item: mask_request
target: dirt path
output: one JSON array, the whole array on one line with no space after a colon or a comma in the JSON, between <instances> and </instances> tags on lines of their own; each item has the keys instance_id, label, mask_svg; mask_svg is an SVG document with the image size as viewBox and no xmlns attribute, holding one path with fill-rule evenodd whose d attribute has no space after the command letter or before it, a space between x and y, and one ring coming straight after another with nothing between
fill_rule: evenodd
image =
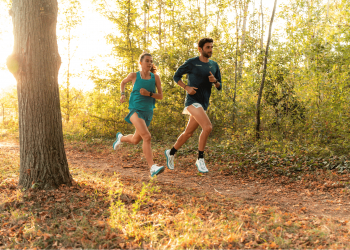
<instances>
[{"instance_id":1,"label":"dirt path","mask_svg":"<svg viewBox=\"0 0 350 250\"><path fill-rule=\"evenodd\" d=\"M158 182L163 185L171 185L177 188L190 189L234 198L248 205L264 205L275 206L283 211L290 212L302 213L308 216L321 216L337 218L343 220L350 217L350 201L348 193L344 194L338 189L333 189L329 191L302 189L297 185L282 184L277 184L273 179L261 181L238 178L234 176L226 176L218 171L211 171L207 174L203 175L199 175L195 166L193 157L178 157L178 163L173 171L166 169L165 172L158 176ZM146 181L150 179L149 169L146 165L144 160L135 157L128 152L117 152L105 150L101 153L91 152L81 152L68 144L66 151L70 166L99 170L103 173L111 173L115 172L124 177L129 178L135 181ZM12 150L19 151L18 144L2 142L0 145L0 150ZM157 160L160 164L165 164L164 157L160 154L156 156Z\"/></svg>"}]
</instances>

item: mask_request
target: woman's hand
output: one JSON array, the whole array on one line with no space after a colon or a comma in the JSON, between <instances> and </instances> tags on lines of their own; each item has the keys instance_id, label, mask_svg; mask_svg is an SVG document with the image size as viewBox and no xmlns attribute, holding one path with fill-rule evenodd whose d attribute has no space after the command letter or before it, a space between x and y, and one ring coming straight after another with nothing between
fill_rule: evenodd
<instances>
[{"instance_id":1,"label":"woman's hand","mask_svg":"<svg viewBox=\"0 0 350 250\"><path fill-rule=\"evenodd\" d=\"M126 98L125 95L121 95L120 102L120 103L124 103Z\"/></svg>"},{"instance_id":2,"label":"woman's hand","mask_svg":"<svg viewBox=\"0 0 350 250\"><path fill-rule=\"evenodd\" d=\"M140 89L140 94L144 96L150 96L150 92L143 88Z\"/></svg>"}]
</instances>

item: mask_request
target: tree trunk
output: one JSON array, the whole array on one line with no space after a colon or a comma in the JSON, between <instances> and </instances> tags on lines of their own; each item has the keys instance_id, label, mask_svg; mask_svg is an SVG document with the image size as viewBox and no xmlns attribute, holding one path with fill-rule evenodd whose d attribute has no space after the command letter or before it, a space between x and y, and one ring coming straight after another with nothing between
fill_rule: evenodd
<instances>
[{"instance_id":1,"label":"tree trunk","mask_svg":"<svg viewBox=\"0 0 350 250\"><path fill-rule=\"evenodd\" d=\"M204 15L205 23L205 37L207 37L207 0L205 0L205 11Z\"/></svg>"},{"instance_id":2,"label":"tree trunk","mask_svg":"<svg viewBox=\"0 0 350 250\"><path fill-rule=\"evenodd\" d=\"M242 75L243 66L244 54L244 50L246 31L246 26L248 11L249 4L250 0L247 0L244 4L243 22L242 29L242 33L240 49L240 58L238 74L239 76L239 80L241 79Z\"/></svg>"},{"instance_id":3,"label":"tree trunk","mask_svg":"<svg viewBox=\"0 0 350 250\"><path fill-rule=\"evenodd\" d=\"M270 44L272 27L273 22L276 8L277 2L277 0L275 0L274 5L274 6L271 18L269 29L268 39L266 47L265 54L263 69L262 81L260 86L256 108L256 138L259 139L260 139L260 105L263 91L265 78L266 77L267 61L269 45Z\"/></svg>"},{"instance_id":4,"label":"tree trunk","mask_svg":"<svg viewBox=\"0 0 350 250\"><path fill-rule=\"evenodd\" d=\"M233 105L233 109L232 122L235 123L236 109L236 102L237 84L237 78L238 60L238 48L239 50L238 41L238 18L239 20L238 16L237 5L235 6L236 12L236 47L235 64L235 79L234 88Z\"/></svg>"},{"instance_id":5,"label":"tree trunk","mask_svg":"<svg viewBox=\"0 0 350 250\"><path fill-rule=\"evenodd\" d=\"M68 44L68 57L67 74L67 81L66 85L67 97L67 106L66 121L69 122L70 118L70 108L71 110L70 101L70 65L71 57L70 52L71 34L70 29L69 27Z\"/></svg>"},{"instance_id":6,"label":"tree trunk","mask_svg":"<svg viewBox=\"0 0 350 250\"><path fill-rule=\"evenodd\" d=\"M326 27L325 27L327 30L327 26L329 22L329 0L327 1L327 5L326 20ZM328 44L327 37L325 37L325 44L327 45Z\"/></svg>"},{"instance_id":7,"label":"tree trunk","mask_svg":"<svg viewBox=\"0 0 350 250\"><path fill-rule=\"evenodd\" d=\"M262 14L261 21L262 21L261 28L261 32L260 47L261 51L263 51L263 44L264 28L264 16L262 4L262 0L261 1L261 16Z\"/></svg>"},{"instance_id":8,"label":"tree trunk","mask_svg":"<svg viewBox=\"0 0 350 250\"><path fill-rule=\"evenodd\" d=\"M3 103L1 104L2 108L3 120L3 125L5 125L5 113L4 112L5 108Z\"/></svg>"},{"instance_id":9,"label":"tree trunk","mask_svg":"<svg viewBox=\"0 0 350 250\"><path fill-rule=\"evenodd\" d=\"M148 50L147 49L147 0L145 0L144 3L144 51Z\"/></svg>"},{"instance_id":10,"label":"tree trunk","mask_svg":"<svg viewBox=\"0 0 350 250\"><path fill-rule=\"evenodd\" d=\"M11 15L13 20L14 44L13 54L8 59L8 65L16 65L9 68L16 78L17 82L19 117L20 163L19 187L28 189L34 185L42 189L52 189L57 188L62 184L71 185L72 181L64 148L58 82L58 73L61 63L61 59L58 52L56 32L57 14L57 0L43 0L39 1L31 0L13 0Z\"/></svg>"},{"instance_id":11,"label":"tree trunk","mask_svg":"<svg viewBox=\"0 0 350 250\"><path fill-rule=\"evenodd\" d=\"M159 43L159 47L161 51L162 48L162 41L161 36L162 30L161 26L162 22L161 18L162 10L162 0L159 0L159 24L158 28L159 27L158 33Z\"/></svg>"},{"instance_id":12,"label":"tree trunk","mask_svg":"<svg viewBox=\"0 0 350 250\"><path fill-rule=\"evenodd\" d=\"M147 43L150 41L149 36L150 32L149 32L150 16L150 10L151 6L150 4L150 0L148 0L148 4L147 17Z\"/></svg>"}]
</instances>

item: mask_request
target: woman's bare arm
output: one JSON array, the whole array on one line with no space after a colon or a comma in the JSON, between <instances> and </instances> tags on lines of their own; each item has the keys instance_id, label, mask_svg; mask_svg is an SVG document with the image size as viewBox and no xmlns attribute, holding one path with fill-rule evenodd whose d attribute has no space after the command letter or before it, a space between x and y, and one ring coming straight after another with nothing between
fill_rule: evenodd
<instances>
[{"instance_id":1,"label":"woman's bare arm","mask_svg":"<svg viewBox=\"0 0 350 250\"><path fill-rule=\"evenodd\" d=\"M161 85L161 81L159 75L156 75L155 73L155 80L157 89L157 93L153 93L152 96L153 98L161 100L163 97L162 89ZM141 89L140 90L140 94L144 96L150 96L150 92L143 88Z\"/></svg>"},{"instance_id":2,"label":"woman's bare arm","mask_svg":"<svg viewBox=\"0 0 350 250\"><path fill-rule=\"evenodd\" d=\"M136 73L131 73L124 79L123 79L120 85L121 96L120 101L121 103L125 102L125 85L130 82L134 82L136 78Z\"/></svg>"}]
</instances>

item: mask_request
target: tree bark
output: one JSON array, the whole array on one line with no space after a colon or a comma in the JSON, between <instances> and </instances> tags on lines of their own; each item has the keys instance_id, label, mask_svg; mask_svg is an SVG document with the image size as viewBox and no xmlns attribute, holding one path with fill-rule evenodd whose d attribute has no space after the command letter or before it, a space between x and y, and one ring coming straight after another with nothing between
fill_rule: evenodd
<instances>
[{"instance_id":1,"label":"tree bark","mask_svg":"<svg viewBox=\"0 0 350 250\"><path fill-rule=\"evenodd\" d=\"M145 0L144 3L144 51L148 50L147 49L147 0Z\"/></svg>"},{"instance_id":2,"label":"tree bark","mask_svg":"<svg viewBox=\"0 0 350 250\"><path fill-rule=\"evenodd\" d=\"M236 17L236 41L235 66L235 77L234 88L233 105L233 111L232 120L233 124L235 123L236 109L236 105L237 81L238 63L238 51L239 47L238 34L238 26L239 28L238 21L238 17L237 4L235 5Z\"/></svg>"},{"instance_id":3,"label":"tree bark","mask_svg":"<svg viewBox=\"0 0 350 250\"><path fill-rule=\"evenodd\" d=\"M69 122L70 118L71 109L70 100L70 65L71 57L70 52L71 34L71 30L69 27L68 44L68 57L67 74L67 81L66 86L67 96L66 94L67 100L67 106L66 121Z\"/></svg>"},{"instance_id":4,"label":"tree bark","mask_svg":"<svg viewBox=\"0 0 350 250\"><path fill-rule=\"evenodd\" d=\"M150 0L148 0L148 4L147 17L147 42L148 44L150 40L149 37L150 32L149 32L150 16L150 10L151 6L150 4Z\"/></svg>"},{"instance_id":5,"label":"tree bark","mask_svg":"<svg viewBox=\"0 0 350 250\"><path fill-rule=\"evenodd\" d=\"M261 16L262 14L261 21L262 21L261 28L261 32L260 47L261 51L263 51L263 44L264 28L264 16L262 4L262 0L261 1Z\"/></svg>"},{"instance_id":6,"label":"tree bark","mask_svg":"<svg viewBox=\"0 0 350 250\"><path fill-rule=\"evenodd\" d=\"M203 11L205 11L204 15L205 21L205 37L207 37L207 0L205 0L205 10Z\"/></svg>"},{"instance_id":7,"label":"tree bark","mask_svg":"<svg viewBox=\"0 0 350 250\"><path fill-rule=\"evenodd\" d=\"M258 98L256 108L256 138L259 139L260 139L260 105L263 91L265 78L266 77L267 61L269 45L270 44L272 27L273 22L276 8L277 2L277 0L275 0L274 5L274 6L271 18L269 29L268 39L265 52L265 56L264 60L263 71L262 79L258 95Z\"/></svg>"},{"instance_id":8,"label":"tree bark","mask_svg":"<svg viewBox=\"0 0 350 250\"><path fill-rule=\"evenodd\" d=\"M4 103L1 104L2 108L3 121L3 125L5 125L5 116L4 109L5 111Z\"/></svg>"},{"instance_id":9,"label":"tree bark","mask_svg":"<svg viewBox=\"0 0 350 250\"><path fill-rule=\"evenodd\" d=\"M63 184L72 185L72 178L70 174L64 147L58 83L58 73L61 61L58 51L56 32L57 14L57 0L43 0L39 1L33 0L13 0L12 9L12 14L14 38L14 48L13 53L8 59L8 65L10 70L14 75L17 81L19 117L20 163L19 187L28 189L34 185L41 189L54 189Z\"/></svg>"},{"instance_id":10,"label":"tree bark","mask_svg":"<svg viewBox=\"0 0 350 250\"><path fill-rule=\"evenodd\" d=\"M245 39L246 33L246 26L248 13L248 9L250 1L251 0L247 0L244 4L243 10L244 8L243 18L242 33L240 49L240 58L238 74L239 74L239 80L241 79L242 75L243 68L244 54Z\"/></svg>"},{"instance_id":11,"label":"tree bark","mask_svg":"<svg viewBox=\"0 0 350 250\"><path fill-rule=\"evenodd\" d=\"M159 23L158 25L159 29L158 31L159 47L161 51L162 48L162 40L161 36L162 32L162 26L161 28L162 22L161 18L162 12L162 0L159 0L159 21L158 19Z\"/></svg>"}]
</instances>

